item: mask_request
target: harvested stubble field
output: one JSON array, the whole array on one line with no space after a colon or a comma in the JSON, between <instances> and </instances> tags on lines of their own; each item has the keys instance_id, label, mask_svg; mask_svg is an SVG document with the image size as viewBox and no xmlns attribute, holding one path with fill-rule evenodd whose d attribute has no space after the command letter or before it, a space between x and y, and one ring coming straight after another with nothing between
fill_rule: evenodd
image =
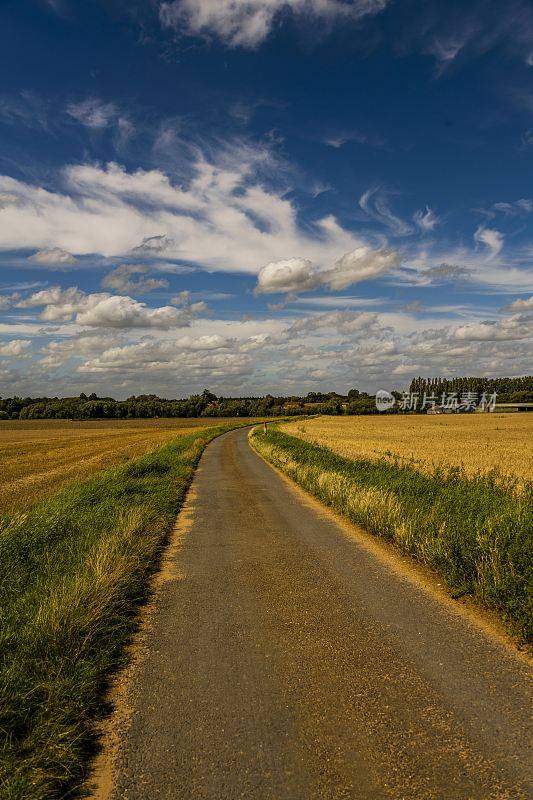
<instances>
[{"instance_id":1,"label":"harvested stubble field","mask_svg":"<svg viewBox=\"0 0 533 800\"><path fill-rule=\"evenodd\" d=\"M161 445L179 436L187 435L201 428L216 425L217 419L166 419L99 421L43 420L31 421L0 421L0 515L25 510L49 496L62 487L85 478L98 471L123 463L152 451ZM227 419L223 424L230 424L235 421Z\"/></svg>"},{"instance_id":2,"label":"harvested stubble field","mask_svg":"<svg viewBox=\"0 0 533 800\"><path fill-rule=\"evenodd\" d=\"M533 480L533 413L495 413L461 415L396 415L345 417L322 417L303 423L290 423L280 426L281 430L309 442L327 447L345 458L383 459L391 463L398 461L430 474L436 468L462 467L468 476L497 470L503 475L522 480Z\"/></svg>"},{"instance_id":3,"label":"harvested stubble field","mask_svg":"<svg viewBox=\"0 0 533 800\"><path fill-rule=\"evenodd\" d=\"M51 481L36 482L39 493L49 495L37 502L35 494L19 495L17 513L0 515L0 608L0 797L6 800L35 800L75 796L86 778L88 760L94 746L94 721L107 713L105 694L110 675L127 660L126 647L135 628L137 607L149 593L150 578L157 565L203 449L216 436L249 420L205 420L99 423L52 422L3 425L4 440L17 441L21 456L28 453L27 468L39 476L53 464L66 466L55 470ZM89 464L76 465L84 456Z\"/></svg>"}]
</instances>

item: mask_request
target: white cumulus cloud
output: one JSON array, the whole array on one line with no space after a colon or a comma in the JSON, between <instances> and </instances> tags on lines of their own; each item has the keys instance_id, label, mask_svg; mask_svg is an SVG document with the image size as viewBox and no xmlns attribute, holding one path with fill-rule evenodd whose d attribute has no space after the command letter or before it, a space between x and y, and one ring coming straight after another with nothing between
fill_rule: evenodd
<instances>
[{"instance_id":1,"label":"white cumulus cloud","mask_svg":"<svg viewBox=\"0 0 533 800\"><path fill-rule=\"evenodd\" d=\"M296 321L292 324L288 330L289 334L300 333L310 333L322 329L332 329L344 335L349 335L363 331L367 333L376 333L378 326L378 314L371 312L343 311L335 311L312 315Z\"/></svg>"},{"instance_id":2,"label":"white cumulus cloud","mask_svg":"<svg viewBox=\"0 0 533 800\"><path fill-rule=\"evenodd\" d=\"M373 249L363 244L354 250L343 255L332 268L322 273L323 282L332 290L342 290L355 283L380 276L400 265L400 258L398 252L391 248Z\"/></svg>"},{"instance_id":3,"label":"white cumulus cloud","mask_svg":"<svg viewBox=\"0 0 533 800\"><path fill-rule=\"evenodd\" d=\"M267 293L294 293L316 289L320 284L320 276L310 260L302 258L291 258L269 263L260 270L256 290L256 294Z\"/></svg>"},{"instance_id":4,"label":"white cumulus cloud","mask_svg":"<svg viewBox=\"0 0 533 800\"><path fill-rule=\"evenodd\" d=\"M0 355L6 357L15 357L23 355L27 349L31 346L31 340L14 339L6 343L0 343Z\"/></svg>"},{"instance_id":5,"label":"white cumulus cloud","mask_svg":"<svg viewBox=\"0 0 533 800\"><path fill-rule=\"evenodd\" d=\"M456 339L475 341L509 341L525 339L529 338L533 336L533 315L528 316L519 314L513 316L494 321L490 320L459 327L455 330L454 335Z\"/></svg>"},{"instance_id":6,"label":"white cumulus cloud","mask_svg":"<svg viewBox=\"0 0 533 800\"><path fill-rule=\"evenodd\" d=\"M50 249L40 250L28 257L28 260L40 264L49 266L60 265L72 265L76 263L76 258L70 253L59 247L55 247Z\"/></svg>"},{"instance_id":7,"label":"white cumulus cloud","mask_svg":"<svg viewBox=\"0 0 533 800\"><path fill-rule=\"evenodd\" d=\"M79 325L90 327L123 329L152 328L163 330L188 326L194 317L206 310L206 303L193 303L182 309L169 306L153 308L128 296L114 295L107 293L93 293L87 294L75 287L64 289L56 286L33 294L15 304L17 308L43 307L38 319L49 322L57 322L74 320Z\"/></svg>"},{"instance_id":8,"label":"white cumulus cloud","mask_svg":"<svg viewBox=\"0 0 533 800\"><path fill-rule=\"evenodd\" d=\"M77 324L91 327L114 328L157 328L163 330L168 330L175 327L183 327L190 324L190 315L170 306L166 306L153 309L138 301L126 296L108 296L100 299L88 308L77 313L76 320Z\"/></svg>"},{"instance_id":9,"label":"white cumulus cloud","mask_svg":"<svg viewBox=\"0 0 533 800\"><path fill-rule=\"evenodd\" d=\"M397 251L389 248L373 249L365 245L361 246L343 255L332 267L320 270L309 260L301 258L294 258L269 263L259 271L257 286L255 290L256 294L273 293L295 294L324 287L334 290L342 290L355 283L382 275L401 263Z\"/></svg>"},{"instance_id":10,"label":"white cumulus cloud","mask_svg":"<svg viewBox=\"0 0 533 800\"><path fill-rule=\"evenodd\" d=\"M47 289L36 292L23 299L19 300L15 304L17 308L23 308L44 307L39 316L41 320L52 322L66 321L71 320L73 316L83 305L86 301L86 294L75 287L64 289L58 286L54 286Z\"/></svg>"},{"instance_id":11,"label":"white cumulus cloud","mask_svg":"<svg viewBox=\"0 0 533 800\"><path fill-rule=\"evenodd\" d=\"M533 311L533 295L528 298L522 299L518 299L513 302L509 305L509 309L515 311Z\"/></svg>"}]
</instances>

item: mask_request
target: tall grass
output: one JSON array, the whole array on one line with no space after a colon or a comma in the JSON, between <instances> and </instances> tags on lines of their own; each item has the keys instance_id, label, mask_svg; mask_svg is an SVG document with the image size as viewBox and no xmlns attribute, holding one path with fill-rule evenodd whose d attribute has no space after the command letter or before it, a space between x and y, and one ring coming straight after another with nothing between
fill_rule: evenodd
<instances>
[{"instance_id":1,"label":"tall grass","mask_svg":"<svg viewBox=\"0 0 533 800\"><path fill-rule=\"evenodd\" d=\"M103 699L110 673L124 662L124 648L135 627L135 609L146 595L149 576L155 568L204 446L231 425L195 431L127 465L99 473L81 484L71 485L26 513L0 519L0 796L5 800L34 800L72 796L83 780L87 757L92 745L94 721L106 711Z\"/></svg>"},{"instance_id":2,"label":"tall grass","mask_svg":"<svg viewBox=\"0 0 533 800\"><path fill-rule=\"evenodd\" d=\"M474 595L487 605L499 611L514 633L531 642L533 638L533 483L519 484L495 474L468 477L461 468L437 469L429 474L420 472L410 466L370 459L347 459L322 446L312 444L272 428L266 436L257 429L250 437L251 443L262 455L321 501L373 533L399 545L402 550L438 571L452 589Z\"/></svg>"}]
</instances>

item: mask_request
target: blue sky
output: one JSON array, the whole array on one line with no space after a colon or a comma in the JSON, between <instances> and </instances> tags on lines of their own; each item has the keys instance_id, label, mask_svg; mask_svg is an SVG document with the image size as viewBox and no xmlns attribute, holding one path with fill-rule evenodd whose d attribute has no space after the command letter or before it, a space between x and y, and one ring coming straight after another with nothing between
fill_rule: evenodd
<instances>
[{"instance_id":1,"label":"blue sky","mask_svg":"<svg viewBox=\"0 0 533 800\"><path fill-rule=\"evenodd\" d=\"M417 374L517 375L531 372L533 324L533 7L526 0L455 2L396 0L77 0L3 0L0 15L0 395L95 392L122 397L149 391L179 397L207 386L220 394L301 393L316 390L402 388Z\"/></svg>"}]
</instances>

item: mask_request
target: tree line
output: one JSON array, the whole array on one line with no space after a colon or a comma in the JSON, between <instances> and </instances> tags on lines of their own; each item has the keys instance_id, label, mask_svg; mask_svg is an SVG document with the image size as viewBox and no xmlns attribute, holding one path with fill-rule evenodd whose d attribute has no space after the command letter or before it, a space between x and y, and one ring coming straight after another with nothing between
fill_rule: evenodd
<instances>
[{"instance_id":1,"label":"tree line","mask_svg":"<svg viewBox=\"0 0 533 800\"><path fill-rule=\"evenodd\" d=\"M422 377L414 378L411 382L409 391L421 396L425 394L441 397L443 393L447 395L454 392L459 395L468 392L474 392L480 395L484 392L488 394L497 393L497 402L533 402L533 376L522 376L520 377L485 378L475 377L455 377L450 379L439 377L426 378Z\"/></svg>"},{"instance_id":2,"label":"tree line","mask_svg":"<svg viewBox=\"0 0 533 800\"><path fill-rule=\"evenodd\" d=\"M218 397L207 389L184 399L165 399L153 394L135 395L123 400L82 393L76 397L20 397L0 398L0 419L74 419L78 420L97 419L124 419L190 417L272 417L310 414L377 414L374 396L354 388L344 395L333 392L310 392L305 396L276 396L269 394L262 397ZM517 378L415 378L411 383L409 391L421 395L425 392L439 397L444 393L473 391L479 393L497 391L498 402L533 402L533 376ZM395 398L400 399L402 393L394 391ZM397 413L398 405L388 413Z\"/></svg>"},{"instance_id":3,"label":"tree line","mask_svg":"<svg viewBox=\"0 0 533 800\"><path fill-rule=\"evenodd\" d=\"M274 417L314 413L329 414L356 413L376 413L374 398L366 393L353 388L347 394L311 392L306 396L275 396L268 394L262 397L218 397L207 389L184 399L165 399L152 394L132 396L125 400L116 400L111 397L99 397L95 393L88 395L82 393L77 397L23 397L0 398L0 419L77 419L121 419L191 417Z\"/></svg>"}]
</instances>

